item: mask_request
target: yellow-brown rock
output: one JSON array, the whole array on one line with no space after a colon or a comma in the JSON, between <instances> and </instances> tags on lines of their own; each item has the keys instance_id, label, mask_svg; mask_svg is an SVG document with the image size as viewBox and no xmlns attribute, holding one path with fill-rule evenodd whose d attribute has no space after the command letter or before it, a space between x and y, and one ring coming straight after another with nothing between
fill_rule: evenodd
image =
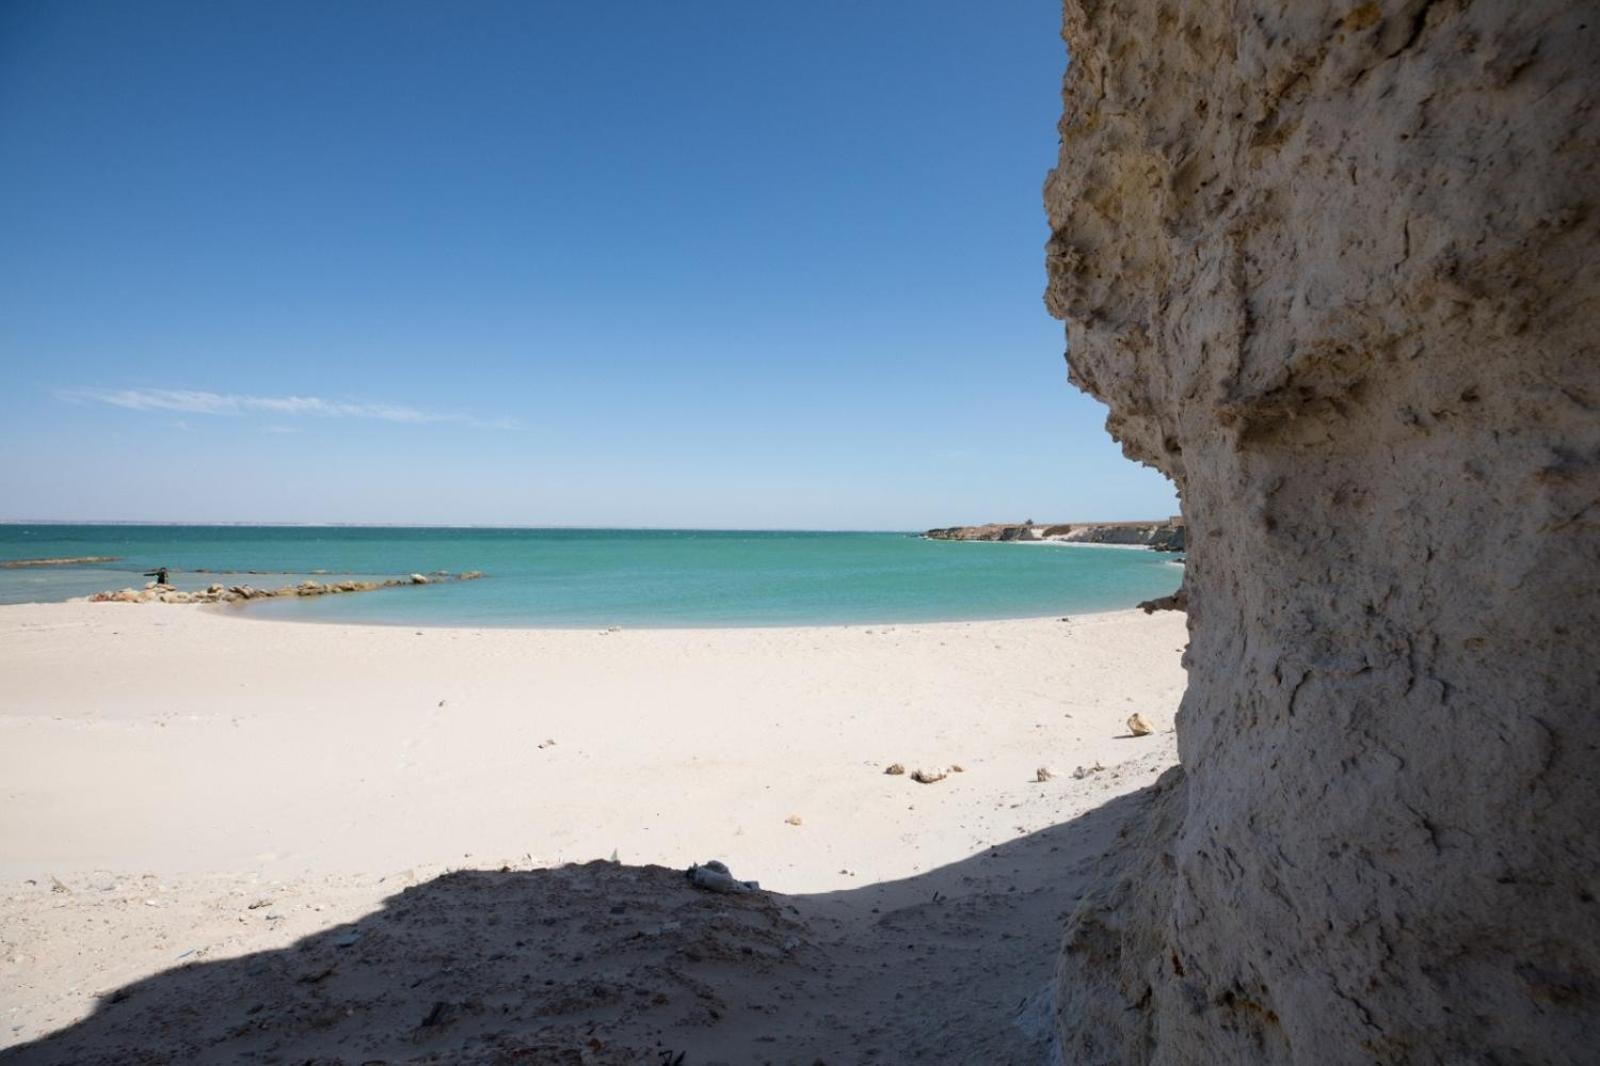
<instances>
[{"instance_id":1,"label":"yellow-brown rock","mask_svg":"<svg viewBox=\"0 0 1600 1066\"><path fill-rule=\"evenodd\" d=\"M1150 792L1069 926L1057 987L1062 1059L1069 1062L1568 1062L1592 1058L1600 1020L1600 651L1600 254L1600 11L1593 3L1417 0L1373 3L1068 0L1064 28L1069 50L1059 164L1047 181L1049 309L1067 322L1071 379L1109 405L1108 427L1129 454L1175 479L1186 515L1190 687L1176 724L1183 768Z\"/></svg>"}]
</instances>

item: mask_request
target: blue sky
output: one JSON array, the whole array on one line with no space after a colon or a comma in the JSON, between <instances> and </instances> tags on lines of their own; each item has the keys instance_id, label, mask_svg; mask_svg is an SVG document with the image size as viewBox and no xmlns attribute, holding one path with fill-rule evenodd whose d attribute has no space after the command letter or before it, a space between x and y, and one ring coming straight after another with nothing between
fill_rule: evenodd
<instances>
[{"instance_id":1,"label":"blue sky","mask_svg":"<svg viewBox=\"0 0 1600 1066\"><path fill-rule=\"evenodd\" d=\"M9 0L0 16L0 519L310 521L903 529L983 520L1137 518L1176 510L1165 480L1126 461L1102 430L1103 409L1065 383L1062 328L1043 313L1041 180L1053 160L1062 52L1056 0L969 2L402 3L113 3Z\"/></svg>"}]
</instances>

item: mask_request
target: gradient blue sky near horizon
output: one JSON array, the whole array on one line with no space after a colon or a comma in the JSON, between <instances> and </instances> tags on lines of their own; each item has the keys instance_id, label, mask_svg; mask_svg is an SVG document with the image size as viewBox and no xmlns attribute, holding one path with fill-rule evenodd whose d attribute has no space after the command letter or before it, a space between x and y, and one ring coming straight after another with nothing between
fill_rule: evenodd
<instances>
[{"instance_id":1,"label":"gradient blue sky near horizon","mask_svg":"<svg viewBox=\"0 0 1600 1066\"><path fill-rule=\"evenodd\" d=\"M0 17L0 518L901 529L992 520L1158 518L1177 507L1167 481L1126 461L1102 429L1104 409L1066 384L1061 327L1043 312L1041 183L1053 160L1063 54L1054 1L814 3L74 3L10 0Z\"/></svg>"}]
</instances>

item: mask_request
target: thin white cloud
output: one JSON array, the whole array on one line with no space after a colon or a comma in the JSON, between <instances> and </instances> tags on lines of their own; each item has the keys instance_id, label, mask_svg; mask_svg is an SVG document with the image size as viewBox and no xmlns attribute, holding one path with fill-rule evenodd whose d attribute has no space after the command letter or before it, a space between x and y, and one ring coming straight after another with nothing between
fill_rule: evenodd
<instances>
[{"instance_id":1,"label":"thin white cloud","mask_svg":"<svg viewBox=\"0 0 1600 1066\"><path fill-rule=\"evenodd\" d=\"M58 398L72 402L91 402L137 411L158 411L205 415L237 415L263 413L277 416L369 419L412 424L453 422L496 428L512 428L508 419L482 420L468 414L425 411L403 405L326 399L314 396L272 396L218 393L209 391L136 387L120 389L79 388L57 390Z\"/></svg>"}]
</instances>

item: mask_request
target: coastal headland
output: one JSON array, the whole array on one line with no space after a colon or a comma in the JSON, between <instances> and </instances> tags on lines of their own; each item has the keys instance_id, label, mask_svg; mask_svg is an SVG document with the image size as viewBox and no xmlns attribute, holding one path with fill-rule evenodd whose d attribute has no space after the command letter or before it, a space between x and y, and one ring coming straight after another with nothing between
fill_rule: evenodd
<instances>
[{"instance_id":1,"label":"coastal headland","mask_svg":"<svg viewBox=\"0 0 1600 1066\"><path fill-rule=\"evenodd\" d=\"M1050 541L1066 543L1141 545L1160 551L1180 552L1185 550L1185 522L1180 515L1161 521L1143 522L1075 523L1041 524L1030 521L1019 523L992 523L981 525L930 529L923 534L927 539L969 541Z\"/></svg>"}]
</instances>

